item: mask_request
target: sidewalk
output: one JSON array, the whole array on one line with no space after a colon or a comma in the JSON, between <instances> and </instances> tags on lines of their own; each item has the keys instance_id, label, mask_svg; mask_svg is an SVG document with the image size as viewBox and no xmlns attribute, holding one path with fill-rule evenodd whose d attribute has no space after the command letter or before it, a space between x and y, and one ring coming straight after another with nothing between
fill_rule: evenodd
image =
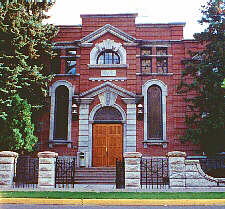
<instances>
[{"instance_id":1,"label":"sidewalk","mask_svg":"<svg viewBox=\"0 0 225 209\"><path fill-rule=\"evenodd\" d=\"M74 188L58 188L50 189L30 188L22 188L4 189L0 189L0 191L62 191L81 192L225 192L225 187L211 187L187 188L189 187L183 188L152 188L147 188L143 187L142 189L131 189L133 188L125 189L116 189L116 185L108 184L76 184L75 183Z\"/></svg>"}]
</instances>

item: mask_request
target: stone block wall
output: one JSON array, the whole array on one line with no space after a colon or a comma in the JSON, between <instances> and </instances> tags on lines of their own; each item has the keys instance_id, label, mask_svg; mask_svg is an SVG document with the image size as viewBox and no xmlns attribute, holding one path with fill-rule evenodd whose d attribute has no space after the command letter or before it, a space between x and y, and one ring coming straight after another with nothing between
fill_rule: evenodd
<instances>
[{"instance_id":1,"label":"stone block wall","mask_svg":"<svg viewBox=\"0 0 225 209\"><path fill-rule=\"evenodd\" d=\"M168 153L169 161L169 174L170 188L189 187L193 188L200 187L216 187L220 186L225 187L225 178L215 178L207 175L201 168L201 166L199 160L187 160L186 158L186 154L185 152L173 151L175 152L170 152Z\"/></svg>"}]
</instances>

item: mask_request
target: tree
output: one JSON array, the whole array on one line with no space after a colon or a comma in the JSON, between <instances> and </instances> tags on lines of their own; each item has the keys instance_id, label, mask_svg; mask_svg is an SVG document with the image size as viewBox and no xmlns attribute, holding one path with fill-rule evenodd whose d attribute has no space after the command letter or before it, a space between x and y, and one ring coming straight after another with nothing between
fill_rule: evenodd
<instances>
[{"instance_id":1,"label":"tree","mask_svg":"<svg viewBox=\"0 0 225 209\"><path fill-rule=\"evenodd\" d=\"M45 1L40 3L36 1L14 0L0 0L0 96L0 142L0 149L5 149L17 151L31 151L31 147L34 143L34 135L32 125L30 120L36 112L44 106L47 94L47 90L48 84L52 77L49 75L47 62L53 55L51 40L57 33L57 29L52 25L42 23L42 21L49 17L44 13L52 7L53 3ZM21 125L16 124L13 118L18 116L18 120ZM28 128L32 128L29 132L24 130ZM23 114L27 121L21 117ZM9 139L10 143L9 143L4 139ZM10 140L7 133L10 133ZM17 115L13 116L12 117L12 113Z\"/></svg>"},{"instance_id":2,"label":"tree","mask_svg":"<svg viewBox=\"0 0 225 209\"><path fill-rule=\"evenodd\" d=\"M205 45L205 49L203 51L195 53L191 52L191 56L197 58L187 62L184 70L182 74L182 80L177 91L180 93L184 93L188 95L194 95L190 98L186 98L185 100L188 104L190 112L186 116L185 122L186 122L187 129L185 133L181 138L182 142L191 141L200 145L203 151L209 155L215 154L219 152L225 151L225 90L222 85L224 79L225 71L225 24L224 1L210 0L207 5L203 6L201 24L207 24L207 27L204 32L198 33L194 35L194 39Z\"/></svg>"}]
</instances>

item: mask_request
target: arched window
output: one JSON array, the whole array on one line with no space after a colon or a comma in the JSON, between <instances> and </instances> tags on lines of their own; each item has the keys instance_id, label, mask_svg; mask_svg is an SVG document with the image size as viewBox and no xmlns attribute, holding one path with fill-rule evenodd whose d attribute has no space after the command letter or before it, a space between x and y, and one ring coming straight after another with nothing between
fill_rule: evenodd
<instances>
[{"instance_id":1,"label":"arched window","mask_svg":"<svg viewBox=\"0 0 225 209\"><path fill-rule=\"evenodd\" d=\"M63 85L57 87L55 93L55 120L54 127L54 139L62 140L66 140L68 136L67 137L68 129L68 116L69 98L69 91L67 87Z\"/></svg>"},{"instance_id":2,"label":"arched window","mask_svg":"<svg viewBox=\"0 0 225 209\"><path fill-rule=\"evenodd\" d=\"M94 119L96 121L122 121L123 119L121 113L115 108L108 106L104 107L103 107L98 110L95 114Z\"/></svg>"},{"instance_id":3,"label":"arched window","mask_svg":"<svg viewBox=\"0 0 225 209\"><path fill-rule=\"evenodd\" d=\"M97 64L120 64L120 58L118 54L112 50L106 50L104 51L103 51L98 55L97 60Z\"/></svg>"},{"instance_id":4,"label":"arched window","mask_svg":"<svg viewBox=\"0 0 225 209\"><path fill-rule=\"evenodd\" d=\"M147 112L148 110L147 121L148 139L151 139L162 140L163 136L163 131L162 112L162 92L160 87L156 85L153 85L149 87L147 93Z\"/></svg>"}]
</instances>

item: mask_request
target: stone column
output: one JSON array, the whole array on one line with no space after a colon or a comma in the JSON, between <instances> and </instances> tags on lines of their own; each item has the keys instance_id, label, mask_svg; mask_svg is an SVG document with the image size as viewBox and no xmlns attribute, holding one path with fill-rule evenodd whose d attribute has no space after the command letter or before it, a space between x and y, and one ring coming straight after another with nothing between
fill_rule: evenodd
<instances>
[{"instance_id":1,"label":"stone column","mask_svg":"<svg viewBox=\"0 0 225 209\"><path fill-rule=\"evenodd\" d=\"M186 154L187 153L178 151L168 152L169 162L169 178L170 186L171 188L180 187L185 187L185 160Z\"/></svg>"},{"instance_id":2,"label":"stone column","mask_svg":"<svg viewBox=\"0 0 225 209\"><path fill-rule=\"evenodd\" d=\"M13 179L15 171L16 159L18 156L18 154L14 152L8 151L4 151L0 152L0 188L11 188L13 185Z\"/></svg>"},{"instance_id":3,"label":"stone column","mask_svg":"<svg viewBox=\"0 0 225 209\"><path fill-rule=\"evenodd\" d=\"M125 168L125 188L141 189L139 188L141 188L140 177L141 179L140 172L140 163L142 154L138 152L126 152L125 154L124 152Z\"/></svg>"},{"instance_id":4,"label":"stone column","mask_svg":"<svg viewBox=\"0 0 225 209\"><path fill-rule=\"evenodd\" d=\"M127 105L127 126L126 131L127 129L126 138L126 152L136 152L136 99L134 98L122 98L122 99Z\"/></svg>"},{"instance_id":5,"label":"stone column","mask_svg":"<svg viewBox=\"0 0 225 209\"><path fill-rule=\"evenodd\" d=\"M78 147L78 151L81 152L85 153L85 155L87 158L87 159L89 158L88 153L89 155L89 106L90 104L93 100L93 98L80 98L79 100L80 104L79 109L79 132ZM88 165L86 165L84 166L88 167ZM81 159L77 159L78 161Z\"/></svg>"},{"instance_id":6,"label":"stone column","mask_svg":"<svg viewBox=\"0 0 225 209\"><path fill-rule=\"evenodd\" d=\"M39 161L39 171L38 182L38 186L39 188L43 188L50 189L55 187L55 164L56 158L58 155L58 153L46 151L44 152L40 152L38 153Z\"/></svg>"}]
</instances>

